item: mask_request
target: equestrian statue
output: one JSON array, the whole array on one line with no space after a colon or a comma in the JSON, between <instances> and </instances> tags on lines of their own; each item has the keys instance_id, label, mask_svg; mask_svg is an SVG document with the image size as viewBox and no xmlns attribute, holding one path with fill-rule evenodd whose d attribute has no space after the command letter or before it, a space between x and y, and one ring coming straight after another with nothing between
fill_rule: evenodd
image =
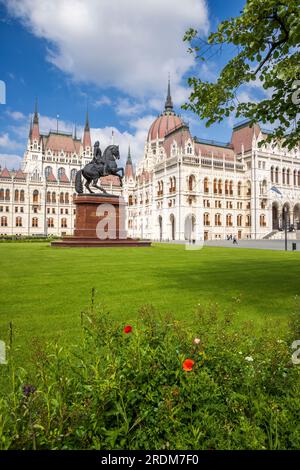
<instances>
[{"instance_id":1,"label":"equestrian statue","mask_svg":"<svg viewBox=\"0 0 300 470\"><path fill-rule=\"evenodd\" d=\"M114 175L119 177L121 188L122 186L122 180L124 176L124 170L122 167L118 167L116 160L120 160L119 146L113 145L108 146L102 154L100 147L99 141L95 141L94 147L93 160L89 163L85 165L83 169L77 172L75 178L75 189L78 194L82 194L83 190L82 175L86 181L84 185L91 194L95 193L90 189L90 185L92 182L92 187L99 189L104 193L108 193L105 189L97 184L100 177L101 178L110 175ZM118 174L119 171L122 174Z\"/></svg>"}]
</instances>

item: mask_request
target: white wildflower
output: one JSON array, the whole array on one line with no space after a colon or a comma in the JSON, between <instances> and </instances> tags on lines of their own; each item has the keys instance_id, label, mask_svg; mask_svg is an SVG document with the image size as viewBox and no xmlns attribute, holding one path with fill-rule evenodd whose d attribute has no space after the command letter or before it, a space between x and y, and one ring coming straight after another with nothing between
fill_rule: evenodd
<instances>
[{"instance_id":1,"label":"white wildflower","mask_svg":"<svg viewBox=\"0 0 300 470\"><path fill-rule=\"evenodd\" d=\"M253 362L253 360L254 360L252 356L249 356L245 357L245 360L249 362Z\"/></svg>"}]
</instances>

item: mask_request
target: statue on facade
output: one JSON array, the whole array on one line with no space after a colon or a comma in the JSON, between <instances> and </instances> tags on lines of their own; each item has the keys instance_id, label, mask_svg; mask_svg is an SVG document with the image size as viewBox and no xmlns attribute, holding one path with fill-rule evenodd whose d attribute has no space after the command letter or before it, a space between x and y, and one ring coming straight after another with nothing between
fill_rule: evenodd
<instances>
[{"instance_id":1,"label":"statue on facade","mask_svg":"<svg viewBox=\"0 0 300 470\"><path fill-rule=\"evenodd\" d=\"M75 189L78 194L82 194L83 190L82 175L86 181L85 186L89 192L93 194L93 192L90 188L90 184L92 183L92 187L96 188L105 193L106 193L105 189L97 184L100 177L104 177L110 175L118 176L120 181L120 185L122 188L122 180L124 176L124 169L118 166L116 161L120 159L119 146L113 145L108 146L102 154L100 147L99 141L95 141L94 147L93 160L82 169L77 172L75 178Z\"/></svg>"}]
</instances>

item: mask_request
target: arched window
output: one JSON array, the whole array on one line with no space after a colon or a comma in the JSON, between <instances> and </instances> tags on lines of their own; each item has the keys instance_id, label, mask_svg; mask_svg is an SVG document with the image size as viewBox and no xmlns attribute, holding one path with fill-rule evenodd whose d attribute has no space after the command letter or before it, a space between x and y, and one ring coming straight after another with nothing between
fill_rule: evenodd
<instances>
[{"instance_id":1,"label":"arched window","mask_svg":"<svg viewBox=\"0 0 300 470\"><path fill-rule=\"evenodd\" d=\"M233 195L233 182L234 181L230 180L229 185L229 191L230 195Z\"/></svg>"},{"instance_id":2,"label":"arched window","mask_svg":"<svg viewBox=\"0 0 300 470\"><path fill-rule=\"evenodd\" d=\"M4 199L4 190L2 187L0 190L0 201L3 201Z\"/></svg>"},{"instance_id":3,"label":"arched window","mask_svg":"<svg viewBox=\"0 0 300 470\"><path fill-rule=\"evenodd\" d=\"M65 193L65 203L68 204L69 204L69 193L67 193L69 192Z\"/></svg>"},{"instance_id":4,"label":"arched window","mask_svg":"<svg viewBox=\"0 0 300 470\"><path fill-rule=\"evenodd\" d=\"M173 180L173 192L177 191L176 190L176 178L174 175Z\"/></svg>"},{"instance_id":5,"label":"arched window","mask_svg":"<svg viewBox=\"0 0 300 470\"><path fill-rule=\"evenodd\" d=\"M5 194L5 200L8 201L10 200L10 190L8 189L6 189Z\"/></svg>"},{"instance_id":6,"label":"arched window","mask_svg":"<svg viewBox=\"0 0 300 470\"><path fill-rule=\"evenodd\" d=\"M251 183L248 179L247 184L247 191L246 195L249 196L251 196Z\"/></svg>"},{"instance_id":7,"label":"arched window","mask_svg":"<svg viewBox=\"0 0 300 470\"><path fill-rule=\"evenodd\" d=\"M272 166L271 169L271 181L273 184L274 180L274 166Z\"/></svg>"},{"instance_id":8,"label":"arched window","mask_svg":"<svg viewBox=\"0 0 300 470\"><path fill-rule=\"evenodd\" d=\"M190 175L188 181L188 187L189 191L194 191L195 189L195 177L194 175Z\"/></svg>"},{"instance_id":9,"label":"arched window","mask_svg":"<svg viewBox=\"0 0 300 470\"><path fill-rule=\"evenodd\" d=\"M265 227L266 225L265 215L263 214L261 214L260 217L260 225L261 227Z\"/></svg>"},{"instance_id":10,"label":"arched window","mask_svg":"<svg viewBox=\"0 0 300 470\"><path fill-rule=\"evenodd\" d=\"M203 222L204 226L209 226L210 224L209 213L204 213L203 216Z\"/></svg>"},{"instance_id":11,"label":"arched window","mask_svg":"<svg viewBox=\"0 0 300 470\"><path fill-rule=\"evenodd\" d=\"M48 218L47 220L47 224L48 228L53 228L54 226L54 222L53 218Z\"/></svg>"},{"instance_id":12,"label":"arched window","mask_svg":"<svg viewBox=\"0 0 300 470\"><path fill-rule=\"evenodd\" d=\"M209 180L210 179L206 178L204 180L204 193L209 193Z\"/></svg>"},{"instance_id":13,"label":"arched window","mask_svg":"<svg viewBox=\"0 0 300 470\"><path fill-rule=\"evenodd\" d=\"M263 180L261 184L261 194L265 194L267 191L267 181L265 180Z\"/></svg>"},{"instance_id":14,"label":"arched window","mask_svg":"<svg viewBox=\"0 0 300 470\"><path fill-rule=\"evenodd\" d=\"M62 218L61 221L61 228L67 228L67 219L66 218Z\"/></svg>"},{"instance_id":15,"label":"arched window","mask_svg":"<svg viewBox=\"0 0 300 470\"><path fill-rule=\"evenodd\" d=\"M131 195L129 195L128 202L129 206L132 206L133 204L133 196Z\"/></svg>"},{"instance_id":16,"label":"arched window","mask_svg":"<svg viewBox=\"0 0 300 470\"><path fill-rule=\"evenodd\" d=\"M294 170L293 175L293 185L296 186L297 186L297 172L298 171Z\"/></svg>"},{"instance_id":17,"label":"arched window","mask_svg":"<svg viewBox=\"0 0 300 470\"><path fill-rule=\"evenodd\" d=\"M61 180L62 176L65 175L65 169L62 167L61 166L58 170L58 180Z\"/></svg>"},{"instance_id":18,"label":"arched window","mask_svg":"<svg viewBox=\"0 0 300 470\"><path fill-rule=\"evenodd\" d=\"M192 154L192 147L190 143L188 143L187 148L187 154Z\"/></svg>"},{"instance_id":19,"label":"arched window","mask_svg":"<svg viewBox=\"0 0 300 470\"><path fill-rule=\"evenodd\" d=\"M16 227L22 227L22 218L20 217L16 217Z\"/></svg>"},{"instance_id":20,"label":"arched window","mask_svg":"<svg viewBox=\"0 0 300 470\"><path fill-rule=\"evenodd\" d=\"M64 203L64 194L62 191L60 194L59 201L60 203Z\"/></svg>"},{"instance_id":21,"label":"arched window","mask_svg":"<svg viewBox=\"0 0 300 470\"><path fill-rule=\"evenodd\" d=\"M241 196L242 188L242 183L240 180L238 183L238 196Z\"/></svg>"},{"instance_id":22,"label":"arched window","mask_svg":"<svg viewBox=\"0 0 300 470\"><path fill-rule=\"evenodd\" d=\"M242 216L240 213L237 217L237 226L240 227L242 226Z\"/></svg>"},{"instance_id":23,"label":"arched window","mask_svg":"<svg viewBox=\"0 0 300 470\"><path fill-rule=\"evenodd\" d=\"M18 202L19 200L19 191L17 188L15 191L14 198L15 202Z\"/></svg>"},{"instance_id":24,"label":"arched window","mask_svg":"<svg viewBox=\"0 0 300 470\"><path fill-rule=\"evenodd\" d=\"M76 169L72 169L71 172L71 181L74 181L75 179L75 178L77 171Z\"/></svg>"},{"instance_id":25,"label":"arched window","mask_svg":"<svg viewBox=\"0 0 300 470\"><path fill-rule=\"evenodd\" d=\"M51 166L47 166L45 169L45 177L48 178L51 173L52 175L52 170Z\"/></svg>"},{"instance_id":26,"label":"arched window","mask_svg":"<svg viewBox=\"0 0 300 470\"><path fill-rule=\"evenodd\" d=\"M251 216L250 215L246 215L246 227L250 227L251 225Z\"/></svg>"},{"instance_id":27,"label":"arched window","mask_svg":"<svg viewBox=\"0 0 300 470\"><path fill-rule=\"evenodd\" d=\"M227 214L226 217L226 226L231 226L233 225L232 220L232 216L231 214Z\"/></svg>"},{"instance_id":28,"label":"arched window","mask_svg":"<svg viewBox=\"0 0 300 470\"><path fill-rule=\"evenodd\" d=\"M52 192L52 203L56 203L56 193L54 192Z\"/></svg>"},{"instance_id":29,"label":"arched window","mask_svg":"<svg viewBox=\"0 0 300 470\"><path fill-rule=\"evenodd\" d=\"M25 192L26 191L22 190L20 192L20 202L24 202L25 200Z\"/></svg>"},{"instance_id":30,"label":"arched window","mask_svg":"<svg viewBox=\"0 0 300 470\"><path fill-rule=\"evenodd\" d=\"M286 184L286 170L287 169L283 168L282 173L282 184Z\"/></svg>"},{"instance_id":31,"label":"arched window","mask_svg":"<svg viewBox=\"0 0 300 470\"><path fill-rule=\"evenodd\" d=\"M276 167L275 172L275 182L278 183L279 181L279 169L280 168Z\"/></svg>"},{"instance_id":32,"label":"arched window","mask_svg":"<svg viewBox=\"0 0 300 470\"><path fill-rule=\"evenodd\" d=\"M221 194L222 194L222 181L223 180L219 179L218 184L218 193Z\"/></svg>"},{"instance_id":33,"label":"arched window","mask_svg":"<svg viewBox=\"0 0 300 470\"><path fill-rule=\"evenodd\" d=\"M7 218L8 217L4 216L2 217L1 218L1 226L3 227L7 227L8 223L7 225Z\"/></svg>"},{"instance_id":34,"label":"arched window","mask_svg":"<svg viewBox=\"0 0 300 470\"><path fill-rule=\"evenodd\" d=\"M51 203L51 193L49 190L47 193L47 200L46 198L47 202L47 203Z\"/></svg>"},{"instance_id":35,"label":"arched window","mask_svg":"<svg viewBox=\"0 0 300 470\"><path fill-rule=\"evenodd\" d=\"M215 214L215 226L220 226L222 225L221 220L221 214Z\"/></svg>"},{"instance_id":36,"label":"arched window","mask_svg":"<svg viewBox=\"0 0 300 470\"><path fill-rule=\"evenodd\" d=\"M217 194L218 189L217 186L217 181L216 177L213 181L213 190L214 194Z\"/></svg>"},{"instance_id":37,"label":"arched window","mask_svg":"<svg viewBox=\"0 0 300 470\"><path fill-rule=\"evenodd\" d=\"M36 217L32 218L32 227L38 227L38 219L39 218Z\"/></svg>"},{"instance_id":38,"label":"arched window","mask_svg":"<svg viewBox=\"0 0 300 470\"><path fill-rule=\"evenodd\" d=\"M39 201L39 194L38 190L34 190L33 193L33 203L38 203Z\"/></svg>"},{"instance_id":39,"label":"arched window","mask_svg":"<svg viewBox=\"0 0 300 470\"><path fill-rule=\"evenodd\" d=\"M288 186L289 184L290 186L290 176L291 172L290 169L287 169L287 171L286 175L287 181L286 180Z\"/></svg>"},{"instance_id":40,"label":"arched window","mask_svg":"<svg viewBox=\"0 0 300 470\"><path fill-rule=\"evenodd\" d=\"M300 169L298 172L298 186L300 186Z\"/></svg>"},{"instance_id":41,"label":"arched window","mask_svg":"<svg viewBox=\"0 0 300 470\"><path fill-rule=\"evenodd\" d=\"M229 193L229 185L228 180L225 180L225 194L228 195Z\"/></svg>"}]
</instances>

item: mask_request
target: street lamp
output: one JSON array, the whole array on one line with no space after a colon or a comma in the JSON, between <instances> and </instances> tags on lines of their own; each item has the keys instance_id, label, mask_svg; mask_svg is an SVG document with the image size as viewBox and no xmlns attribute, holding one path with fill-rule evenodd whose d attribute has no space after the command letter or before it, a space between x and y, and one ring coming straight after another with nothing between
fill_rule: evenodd
<instances>
[{"instance_id":1,"label":"street lamp","mask_svg":"<svg viewBox=\"0 0 300 470\"><path fill-rule=\"evenodd\" d=\"M285 235L285 251L287 251L287 223L288 207L286 206L284 206L284 219Z\"/></svg>"}]
</instances>

